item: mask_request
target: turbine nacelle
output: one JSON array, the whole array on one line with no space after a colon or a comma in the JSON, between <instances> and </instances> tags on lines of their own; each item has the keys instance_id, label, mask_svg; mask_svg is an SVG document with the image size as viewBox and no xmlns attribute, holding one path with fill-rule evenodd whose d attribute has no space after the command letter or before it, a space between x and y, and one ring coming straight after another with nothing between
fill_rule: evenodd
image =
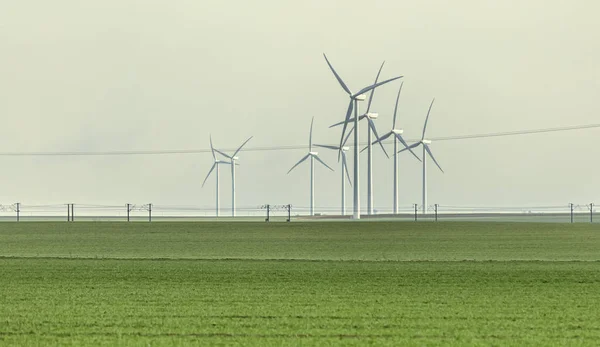
<instances>
[{"instance_id":1,"label":"turbine nacelle","mask_svg":"<svg viewBox=\"0 0 600 347\"><path fill-rule=\"evenodd\" d=\"M350 148L348 146L344 146L340 148L342 149L340 150L345 151L349 151Z\"/></svg>"},{"instance_id":2,"label":"turbine nacelle","mask_svg":"<svg viewBox=\"0 0 600 347\"><path fill-rule=\"evenodd\" d=\"M390 131L394 134L399 135L403 134L403 129L393 129Z\"/></svg>"},{"instance_id":3,"label":"turbine nacelle","mask_svg":"<svg viewBox=\"0 0 600 347\"><path fill-rule=\"evenodd\" d=\"M359 101L365 101L366 99L366 95L364 94L363 94L353 97L354 100Z\"/></svg>"},{"instance_id":4,"label":"turbine nacelle","mask_svg":"<svg viewBox=\"0 0 600 347\"><path fill-rule=\"evenodd\" d=\"M309 152L309 155L314 156L318 156L318 152Z\"/></svg>"},{"instance_id":5,"label":"turbine nacelle","mask_svg":"<svg viewBox=\"0 0 600 347\"><path fill-rule=\"evenodd\" d=\"M432 143L432 141L428 140L421 140L421 144L422 143L427 145Z\"/></svg>"},{"instance_id":6,"label":"turbine nacelle","mask_svg":"<svg viewBox=\"0 0 600 347\"><path fill-rule=\"evenodd\" d=\"M231 157L231 159L232 161L236 161L240 159L238 158L240 157L235 156Z\"/></svg>"},{"instance_id":7,"label":"turbine nacelle","mask_svg":"<svg viewBox=\"0 0 600 347\"><path fill-rule=\"evenodd\" d=\"M365 116L370 119L377 119L378 117L378 113L366 113Z\"/></svg>"}]
</instances>

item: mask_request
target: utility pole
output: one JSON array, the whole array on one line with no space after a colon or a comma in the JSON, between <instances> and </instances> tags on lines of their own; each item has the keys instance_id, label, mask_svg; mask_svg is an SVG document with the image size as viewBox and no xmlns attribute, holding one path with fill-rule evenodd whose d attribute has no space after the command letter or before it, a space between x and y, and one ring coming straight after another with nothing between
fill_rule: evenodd
<instances>
[{"instance_id":1,"label":"utility pole","mask_svg":"<svg viewBox=\"0 0 600 347\"><path fill-rule=\"evenodd\" d=\"M71 207L71 221L74 221L74 205L72 202Z\"/></svg>"},{"instance_id":2,"label":"utility pole","mask_svg":"<svg viewBox=\"0 0 600 347\"><path fill-rule=\"evenodd\" d=\"M417 214L418 206L417 204L413 204L414 210L414 220L416 223L417 219Z\"/></svg>"},{"instance_id":3,"label":"utility pole","mask_svg":"<svg viewBox=\"0 0 600 347\"><path fill-rule=\"evenodd\" d=\"M70 204L67 204L67 222L70 222Z\"/></svg>"},{"instance_id":4,"label":"utility pole","mask_svg":"<svg viewBox=\"0 0 600 347\"><path fill-rule=\"evenodd\" d=\"M291 210L292 206L293 205L289 204L287 206L288 215L287 222L291 222Z\"/></svg>"},{"instance_id":5,"label":"utility pole","mask_svg":"<svg viewBox=\"0 0 600 347\"><path fill-rule=\"evenodd\" d=\"M570 205L570 222L573 223L574 223L574 217L573 213L574 209L574 204L572 203L568 204Z\"/></svg>"},{"instance_id":6,"label":"utility pole","mask_svg":"<svg viewBox=\"0 0 600 347\"><path fill-rule=\"evenodd\" d=\"M590 223L593 223L593 211L594 203L590 203Z\"/></svg>"},{"instance_id":7,"label":"utility pole","mask_svg":"<svg viewBox=\"0 0 600 347\"><path fill-rule=\"evenodd\" d=\"M435 216L435 220L437 223L438 219L438 206L439 206L438 204L434 204Z\"/></svg>"},{"instance_id":8,"label":"utility pole","mask_svg":"<svg viewBox=\"0 0 600 347\"><path fill-rule=\"evenodd\" d=\"M130 203L128 203L126 204L127 212L127 222L131 221L130 220L130 213L132 209L132 207Z\"/></svg>"},{"instance_id":9,"label":"utility pole","mask_svg":"<svg viewBox=\"0 0 600 347\"><path fill-rule=\"evenodd\" d=\"M150 203L148 204L149 218L149 222L153 221L152 220L152 203Z\"/></svg>"},{"instance_id":10,"label":"utility pole","mask_svg":"<svg viewBox=\"0 0 600 347\"><path fill-rule=\"evenodd\" d=\"M17 202L15 205L16 205L16 219L18 223L20 220L20 203Z\"/></svg>"},{"instance_id":11,"label":"utility pole","mask_svg":"<svg viewBox=\"0 0 600 347\"><path fill-rule=\"evenodd\" d=\"M266 222L270 222L270 206L268 203L266 206L267 214L267 216L265 220Z\"/></svg>"}]
</instances>

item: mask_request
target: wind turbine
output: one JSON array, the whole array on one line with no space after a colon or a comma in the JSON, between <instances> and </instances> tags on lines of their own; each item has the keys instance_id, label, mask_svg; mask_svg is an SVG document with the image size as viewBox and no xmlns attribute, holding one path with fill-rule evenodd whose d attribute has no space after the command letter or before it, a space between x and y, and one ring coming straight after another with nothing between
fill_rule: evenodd
<instances>
[{"instance_id":1,"label":"wind turbine","mask_svg":"<svg viewBox=\"0 0 600 347\"><path fill-rule=\"evenodd\" d=\"M431 109L435 99L433 99L430 105L424 125L422 135L422 137L420 141L405 148L399 151L398 153L415 148L421 145L423 146L423 157L422 161L423 169L423 180L422 195L423 193L422 202L423 203L422 210L423 214L427 214L427 192L426 171L427 153L429 155L436 165L443 173L444 171L436 160L432 152L429 147L431 141L425 139L425 135L427 124Z\"/></svg>"},{"instance_id":2,"label":"wind turbine","mask_svg":"<svg viewBox=\"0 0 600 347\"><path fill-rule=\"evenodd\" d=\"M402 137L403 129L396 129L396 124L398 104L403 84L402 82L398 91L396 102L394 110L393 121L392 129L377 140L373 144L377 143L381 143L385 140L391 136L393 136L394 140L394 161L393 168L394 166L393 181L393 213L396 214L399 212L398 207L398 157L397 159L398 151L398 141L406 148L410 147ZM410 148L410 152L414 155L417 160L421 161L421 160Z\"/></svg>"},{"instance_id":3,"label":"wind turbine","mask_svg":"<svg viewBox=\"0 0 600 347\"><path fill-rule=\"evenodd\" d=\"M213 145L212 140L212 136L210 136L210 141L211 151L213 158L214 162L205 179L202 184L202 188L204 186L211 173L216 169L216 174L215 172L216 180L216 216L219 217L220 213L219 190L219 165L231 165L230 163L217 159Z\"/></svg>"},{"instance_id":4,"label":"wind turbine","mask_svg":"<svg viewBox=\"0 0 600 347\"><path fill-rule=\"evenodd\" d=\"M301 163L310 157L310 215L313 216L314 214L314 159L315 159L329 169L332 171L334 170L330 167L318 157L318 152L312 152L312 132L314 120L313 116L311 123L310 131L309 136L309 150L308 154L298 161L287 173L288 174L296 167Z\"/></svg>"},{"instance_id":5,"label":"wind turbine","mask_svg":"<svg viewBox=\"0 0 600 347\"><path fill-rule=\"evenodd\" d=\"M359 152L358 147L359 143L358 116L358 102L365 100L364 92L365 93L382 85L402 77L404 76L395 77L363 88L356 93L352 93L332 66L327 58L325 54L323 54L327 63L340 85L349 96L350 100L344 122L339 147L342 148L344 143L345 135L345 131L349 120L354 108L354 166L353 205L353 219L360 219L359 179ZM338 153L338 159L341 154L341 149Z\"/></svg>"},{"instance_id":6,"label":"wind turbine","mask_svg":"<svg viewBox=\"0 0 600 347\"><path fill-rule=\"evenodd\" d=\"M236 193L235 176L235 166L239 164L235 163L240 159L236 156L242 148L248 142L254 137L251 136L243 143L237 149L231 156L217 149L215 151L226 157L230 160L231 169L232 185L232 216L236 216L236 198L235 191Z\"/></svg>"},{"instance_id":7,"label":"wind turbine","mask_svg":"<svg viewBox=\"0 0 600 347\"><path fill-rule=\"evenodd\" d=\"M341 151L342 162L341 175L342 173L341 182L341 215L344 216L346 208L345 207L345 182L344 171L346 174L346 176L350 185L352 185L348 169L347 162L346 153L349 149L349 147L344 146L340 148L340 147L328 145L323 145L315 144L315 146L334 150Z\"/></svg>"},{"instance_id":8,"label":"wind turbine","mask_svg":"<svg viewBox=\"0 0 600 347\"><path fill-rule=\"evenodd\" d=\"M367 134L368 138L368 144L366 148L368 150L367 163L367 196L368 194L367 203L367 211L368 215L372 215L374 211L373 194L372 156L372 134L374 134L377 140L379 138L374 121L378 117L378 113L369 113L371 106L375 89L372 89L370 93L367 109L365 113L359 117L359 121L366 119L368 122ZM374 83L377 84L380 74L385 63L385 60L381 65ZM382 150L389 159L389 157L382 143L380 143ZM346 123L346 121L335 124L329 127L334 127ZM354 128L352 128L344 141L344 145L347 140ZM353 122L354 118L350 118L347 122Z\"/></svg>"}]
</instances>

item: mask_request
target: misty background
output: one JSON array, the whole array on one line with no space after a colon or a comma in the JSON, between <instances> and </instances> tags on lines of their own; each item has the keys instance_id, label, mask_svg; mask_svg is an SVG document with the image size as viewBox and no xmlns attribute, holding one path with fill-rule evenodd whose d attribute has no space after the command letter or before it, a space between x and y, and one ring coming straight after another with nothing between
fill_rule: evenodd
<instances>
[{"instance_id":1,"label":"misty background","mask_svg":"<svg viewBox=\"0 0 600 347\"><path fill-rule=\"evenodd\" d=\"M348 98L323 60L324 52L352 91L371 84L383 59L386 63L381 78L404 75L397 122L407 139L419 139L430 100L435 97L426 136L435 137L557 127L598 123L600 84L600 24L597 20L600 4L595 1L382 1L172 1L106 0L0 1L0 152L168 150L208 149L210 133L217 148L234 148L253 135L247 147L307 146L311 118L315 116L314 143L338 143L340 130L327 127L344 119ZM517 206L599 202L598 128L554 133L466 140L433 142L431 147L445 174L428 162L429 203L458 206ZM210 153L192 154L117 156L0 156L0 203L153 203L212 207L214 203L214 177L200 187L213 162ZM290 167L306 154L307 149L241 152L237 176L237 207L290 203L306 207L309 203L309 163L305 163L286 176ZM319 154L336 172L316 165L316 211L340 205L340 170L336 152L320 149ZM400 158L400 206L421 202L421 164L405 152ZM375 209L392 208L392 161L374 147ZM372 111L380 113L376 123L380 135L390 130L399 80L376 90ZM221 206L225 211L230 205L230 173L224 166L221 172ZM366 151L361 157L362 208L366 207ZM351 188L347 186L347 208L351 210ZM366 123L362 123L361 136L366 140Z\"/></svg>"}]
</instances>

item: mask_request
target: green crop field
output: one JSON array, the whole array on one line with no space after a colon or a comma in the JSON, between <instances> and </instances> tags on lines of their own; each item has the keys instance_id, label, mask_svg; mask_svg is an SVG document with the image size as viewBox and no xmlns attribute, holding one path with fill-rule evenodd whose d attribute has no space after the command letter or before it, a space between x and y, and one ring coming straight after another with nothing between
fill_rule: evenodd
<instances>
[{"instance_id":1,"label":"green crop field","mask_svg":"<svg viewBox=\"0 0 600 347\"><path fill-rule=\"evenodd\" d=\"M587 224L358 222L254 223L77 223L0 223L0 345L54 345L58 346L107 345L155 346L184 345L351 345L452 345L457 346L600 345L600 226Z\"/></svg>"}]
</instances>

